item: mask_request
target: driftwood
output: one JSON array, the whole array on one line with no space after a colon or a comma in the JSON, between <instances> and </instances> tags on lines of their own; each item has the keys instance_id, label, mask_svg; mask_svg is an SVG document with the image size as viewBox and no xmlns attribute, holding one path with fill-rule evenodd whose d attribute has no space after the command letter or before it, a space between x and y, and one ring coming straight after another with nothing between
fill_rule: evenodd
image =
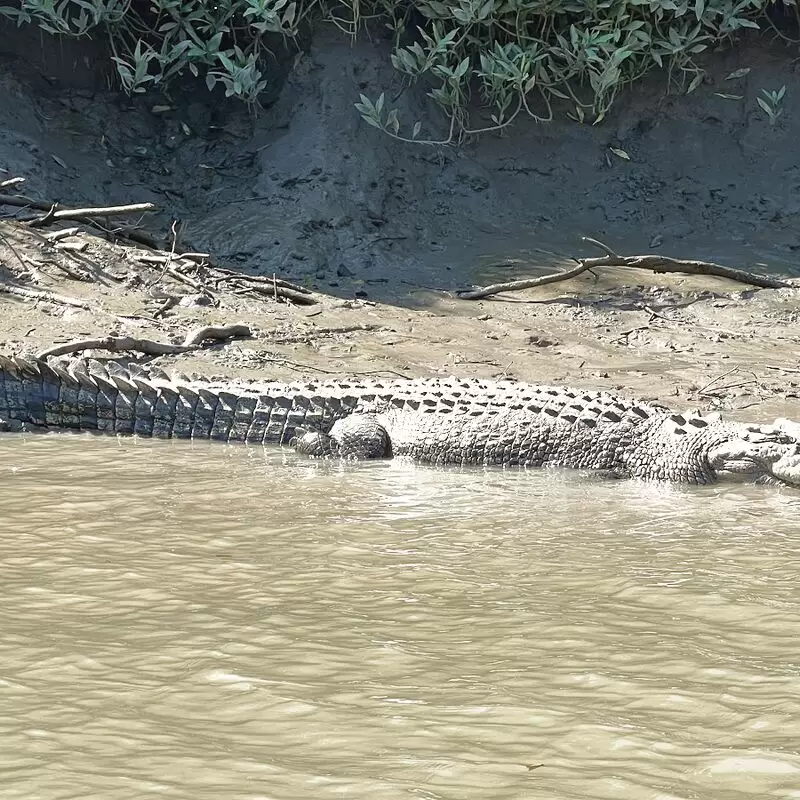
<instances>
[{"instance_id":1,"label":"driftwood","mask_svg":"<svg viewBox=\"0 0 800 800\"><path fill-rule=\"evenodd\" d=\"M101 338L83 339L51 347L36 355L40 359L90 350L107 350L113 352L134 351L153 356L184 353L202 348L207 340L217 342L236 337L251 337L252 333L250 327L242 323L223 326L205 326L191 331L180 345L157 342L153 340L130 337L120 337L110 336Z\"/></svg>"},{"instance_id":2,"label":"driftwood","mask_svg":"<svg viewBox=\"0 0 800 800\"><path fill-rule=\"evenodd\" d=\"M472 300L484 298L501 292L522 290L569 279L589 270L602 267L623 267L645 269L658 273L675 273L711 275L763 288L791 288L792 284L785 281L710 262L679 259L656 255L621 256L600 241L589 237L582 237L582 241L592 244L606 252L605 256L600 257L575 259L579 265L572 269L541 277L495 284L472 290L458 291L458 298Z\"/></svg>"}]
</instances>

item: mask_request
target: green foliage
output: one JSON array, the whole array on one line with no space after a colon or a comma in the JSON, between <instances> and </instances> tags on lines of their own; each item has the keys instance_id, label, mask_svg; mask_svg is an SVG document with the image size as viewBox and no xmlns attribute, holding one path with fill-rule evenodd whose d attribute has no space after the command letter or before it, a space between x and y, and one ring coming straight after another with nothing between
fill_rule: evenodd
<instances>
[{"instance_id":1,"label":"green foliage","mask_svg":"<svg viewBox=\"0 0 800 800\"><path fill-rule=\"evenodd\" d=\"M226 96L233 96L254 104L266 85L265 35L276 34L290 39L297 36L299 24L313 3L306 0L222 0L212 3L195 0L151 0L147 3L133 0L22 0L18 9L0 6L0 13L22 24L35 23L49 33L70 36L83 36L96 28L109 35L113 57L123 89L130 93L141 93L187 71L196 76L202 74L210 90L218 83L224 85Z\"/></svg>"},{"instance_id":2,"label":"green foliage","mask_svg":"<svg viewBox=\"0 0 800 800\"><path fill-rule=\"evenodd\" d=\"M565 101L574 120L598 123L606 116L620 90L655 68L664 70L671 84L691 93L704 76L695 59L699 54L731 39L743 29L758 28L769 0L449 0L339 0L218 0L214 3L186 0L21 0L18 8L0 5L0 13L22 24L32 23L53 34L82 37L98 29L109 35L120 80L126 92L141 93L187 71L203 77L210 89L220 82L227 94L254 104L269 81L268 37L295 40L303 23L323 19L355 37L368 21L385 25L393 37L392 65L409 82L420 82L451 123L446 143L470 133L506 128L521 112L539 120L552 120L554 100ZM356 107L366 122L401 140L432 143L421 137L422 121L415 121L403 136L398 110L387 106L383 91L374 99L362 94ZM782 92L764 94L757 101L773 123L781 113ZM488 111L489 122L475 131L470 125L470 111L479 105ZM799 0L781 0L786 7L797 10Z\"/></svg>"},{"instance_id":3,"label":"green foliage","mask_svg":"<svg viewBox=\"0 0 800 800\"><path fill-rule=\"evenodd\" d=\"M768 5L766 0L564 0L420 0L406 4L425 17L425 24L410 32L411 42L398 37L391 63L411 81L424 80L428 93L451 120L450 131L445 143L470 133L506 128L521 112L541 121L552 120L554 101L561 100L572 109L567 113L579 122L598 123L604 119L621 89L655 69L664 69L669 83L688 93L697 89L704 75L696 60L701 53L733 38L741 29L756 28ZM363 95L356 105L364 120L395 138L420 142L420 121L414 123L409 134L401 136L397 110L386 107L382 94L376 103ZM489 113L489 122L479 129L471 128L468 110L474 107L475 94ZM384 12L397 14L397 4L383 3ZM798 0L783 0L796 8Z\"/></svg>"},{"instance_id":4,"label":"green foliage","mask_svg":"<svg viewBox=\"0 0 800 800\"><path fill-rule=\"evenodd\" d=\"M762 88L761 96L757 97L758 104L768 117L770 126L774 126L777 121L783 113L783 103L786 91L785 85L778 90L770 91Z\"/></svg>"}]
</instances>

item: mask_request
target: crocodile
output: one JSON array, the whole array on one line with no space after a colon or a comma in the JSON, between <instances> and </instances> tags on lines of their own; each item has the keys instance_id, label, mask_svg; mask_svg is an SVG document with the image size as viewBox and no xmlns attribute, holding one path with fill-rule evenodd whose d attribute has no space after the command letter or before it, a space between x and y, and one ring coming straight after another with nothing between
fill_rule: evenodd
<instances>
[{"instance_id":1,"label":"crocodile","mask_svg":"<svg viewBox=\"0 0 800 800\"><path fill-rule=\"evenodd\" d=\"M692 484L731 480L800 487L800 424L784 419L769 425L724 421L718 413L677 412L658 404L629 399L604 391L528 384L516 381L447 378L347 379L303 383L171 376L156 368L127 367L91 359L51 363L34 358L0 355L0 415L5 430L54 428L151 437L195 439L291 446L307 456L366 459L398 457L431 464L570 468L595 471L609 476Z\"/></svg>"}]
</instances>

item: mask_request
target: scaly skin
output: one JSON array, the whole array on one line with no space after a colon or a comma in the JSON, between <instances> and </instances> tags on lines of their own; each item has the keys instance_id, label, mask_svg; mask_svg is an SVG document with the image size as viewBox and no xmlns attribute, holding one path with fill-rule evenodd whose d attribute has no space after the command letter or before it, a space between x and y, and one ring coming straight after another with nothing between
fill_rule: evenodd
<instances>
[{"instance_id":1,"label":"scaly skin","mask_svg":"<svg viewBox=\"0 0 800 800\"><path fill-rule=\"evenodd\" d=\"M296 446L303 454L349 458L407 457L424 463L537 467L552 466L597 470L617 476L695 484L732 479L800 486L800 425L782 419L769 426L724 422L716 415L685 414L600 392L499 381L442 379L350 381L346 380L302 384L170 378L159 371L125 370L112 362L105 366L95 361L74 367L0 355L0 416L11 428L18 424L170 438L194 438Z\"/></svg>"}]
</instances>

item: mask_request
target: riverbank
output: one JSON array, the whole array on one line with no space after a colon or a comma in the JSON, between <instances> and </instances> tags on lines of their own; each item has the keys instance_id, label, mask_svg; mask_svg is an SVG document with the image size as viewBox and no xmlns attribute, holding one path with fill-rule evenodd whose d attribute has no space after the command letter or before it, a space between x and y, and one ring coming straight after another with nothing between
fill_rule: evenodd
<instances>
[{"instance_id":1,"label":"riverbank","mask_svg":"<svg viewBox=\"0 0 800 800\"><path fill-rule=\"evenodd\" d=\"M570 256L594 255L579 239L594 235L621 251L706 259L773 275L796 276L800 233L800 167L796 162L798 80L783 44L746 44L709 62L707 81L688 97L667 96L658 77L631 91L610 120L594 129L565 121L542 126L520 124L506 136L485 136L455 151L400 145L365 125L352 106L361 85L391 80L380 44L349 43L322 30L308 52L299 56L269 106L253 119L240 107L188 86L170 97L126 98L108 89L97 56L75 42L39 52L20 32L2 41L0 89L0 178L25 177L15 192L76 207L152 201L160 210L141 222L169 250L175 221L176 251L204 251L226 268L269 278L273 274L315 294L313 305L303 305L214 283L208 305L196 305L197 288L168 276L129 244L111 244L83 230L56 243L43 244L41 236L74 223L31 230L12 220L32 212L4 204L0 256L5 282L71 297L80 305L0 297L2 352L36 351L60 340L112 334L178 341L195 325L247 322L257 336L157 362L205 373L292 377L332 373L503 375L531 381L609 388L678 405L723 406L746 418L796 415L800 326L797 289L756 290L721 279L608 269L565 282L479 301L461 300L453 292L471 285L544 274L568 266ZM787 85L783 116L773 127L755 102L760 90ZM189 298L161 313L165 294ZM420 96L409 91L404 102L420 103Z\"/></svg>"}]
</instances>

